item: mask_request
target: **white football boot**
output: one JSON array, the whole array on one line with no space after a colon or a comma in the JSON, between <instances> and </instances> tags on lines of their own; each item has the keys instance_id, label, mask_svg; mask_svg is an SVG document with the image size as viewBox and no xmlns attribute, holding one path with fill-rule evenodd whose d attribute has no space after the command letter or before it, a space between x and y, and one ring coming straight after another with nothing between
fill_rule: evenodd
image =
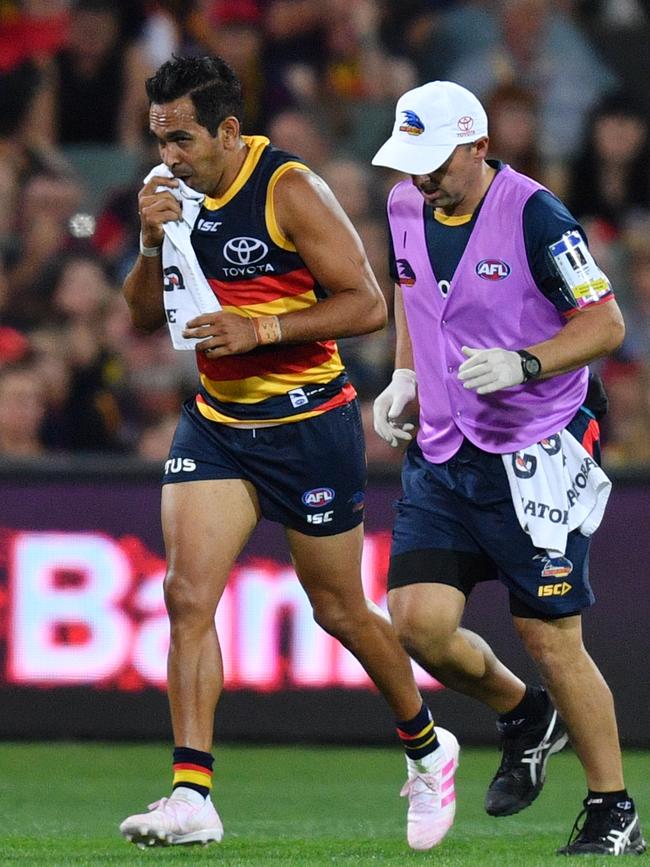
<instances>
[{"instance_id":1,"label":"white football boot","mask_svg":"<svg viewBox=\"0 0 650 867\"><path fill-rule=\"evenodd\" d=\"M207 844L211 842L221 842L223 835L223 825L209 795L204 800L203 796L191 789L180 787L175 789L169 798L163 798L149 805L149 813L131 815L120 824L120 832L126 839L142 848L150 846L163 846L189 844Z\"/></svg>"},{"instance_id":2,"label":"white football boot","mask_svg":"<svg viewBox=\"0 0 650 867\"><path fill-rule=\"evenodd\" d=\"M451 732L436 726L436 732L440 745L434 752L420 760L407 759L408 779L401 791L401 796L408 797L409 804L407 816L407 838L409 846L416 850L427 850L440 843L452 826L455 814L456 800L454 777L458 764L459 746L457 739Z\"/></svg>"}]
</instances>

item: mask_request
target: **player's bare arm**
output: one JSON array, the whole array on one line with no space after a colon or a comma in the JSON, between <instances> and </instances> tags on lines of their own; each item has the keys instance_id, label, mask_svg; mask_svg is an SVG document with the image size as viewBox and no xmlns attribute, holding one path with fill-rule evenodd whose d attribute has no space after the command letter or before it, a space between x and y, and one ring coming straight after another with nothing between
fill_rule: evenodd
<instances>
[{"instance_id":1,"label":"player's bare arm","mask_svg":"<svg viewBox=\"0 0 650 867\"><path fill-rule=\"evenodd\" d=\"M123 289L125 298L129 306L134 327L149 332L155 331L166 322L163 301L163 277L161 256L146 256L140 255L124 282ZM155 192L161 186L172 188L178 186L178 181L172 178L154 177L143 187L138 195L138 206L141 222L141 237L143 246L153 248L162 246L164 232L164 223L177 220L181 217L181 205L170 192L165 191Z\"/></svg>"},{"instance_id":2,"label":"player's bare arm","mask_svg":"<svg viewBox=\"0 0 650 867\"><path fill-rule=\"evenodd\" d=\"M276 187L275 202L277 222L284 234L296 247L307 267L319 283L329 294L329 298L311 308L282 317L283 339L288 342L344 337L373 332L385 327L387 319L386 304L366 256L361 240L349 219L324 181L313 173L295 170L286 173Z\"/></svg>"},{"instance_id":3,"label":"player's bare arm","mask_svg":"<svg viewBox=\"0 0 650 867\"><path fill-rule=\"evenodd\" d=\"M580 368L601 357L608 355L621 345L625 332L623 316L616 301L611 297L609 300L577 310L571 315L566 324L553 338L525 348L540 360L542 371L540 379L545 379Z\"/></svg>"}]
</instances>

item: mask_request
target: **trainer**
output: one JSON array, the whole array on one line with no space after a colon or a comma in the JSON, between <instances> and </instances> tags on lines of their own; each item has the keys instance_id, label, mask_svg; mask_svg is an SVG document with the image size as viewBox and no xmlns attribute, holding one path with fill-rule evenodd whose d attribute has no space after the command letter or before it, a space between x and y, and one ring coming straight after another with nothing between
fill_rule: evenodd
<instances>
[{"instance_id":1,"label":"trainer","mask_svg":"<svg viewBox=\"0 0 650 867\"><path fill-rule=\"evenodd\" d=\"M388 200L395 288L396 360L392 382L375 401L375 430L391 445L410 440L403 466L403 495L397 507L389 575L389 607L403 645L420 664L447 686L484 702L499 715L498 727L503 738L503 759L485 797L487 813L503 817L527 807L542 789L548 757L563 747L568 733L587 777L586 816L560 853L567 855L641 853L645 848L635 807L625 788L612 694L582 643L581 612L594 601L588 578L589 533L603 508L610 483L598 465L598 423L603 401L586 365L620 346L625 327L608 280L592 259L582 229L560 201L536 181L488 158L488 120L476 96L453 82L435 81L407 92L398 100L393 133L372 161L412 176L394 185ZM497 659L483 638L459 627L467 598L477 582L498 578L509 591L511 612L517 630L547 689L526 685ZM419 429L415 441L406 415L419 399Z\"/></svg>"}]
</instances>

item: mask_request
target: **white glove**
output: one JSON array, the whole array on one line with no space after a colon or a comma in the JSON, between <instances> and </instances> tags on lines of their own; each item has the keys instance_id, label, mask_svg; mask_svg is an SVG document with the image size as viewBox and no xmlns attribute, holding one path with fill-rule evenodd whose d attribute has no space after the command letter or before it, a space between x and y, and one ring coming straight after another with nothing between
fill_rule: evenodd
<instances>
[{"instance_id":1,"label":"white glove","mask_svg":"<svg viewBox=\"0 0 650 867\"><path fill-rule=\"evenodd\" d=\"M400 424L396 421L410 402L415 400L417 392L416 376L414 371L409 369L396 369L393 373L391 382L375 400L373 406L373 422L375 432L392 447L397 447L399 440L409 441L413 438L410 432L414 429L414 425L410 423Z\"/></svg>"},{"instance_id":2,"label":"white glove","mask_svg":"<svg viewBox=\"0 0 650 867\"><path fill-rule=\"evenodd\" d=\"M516 352L500 348L480 349L475 349L463 346L462 351L468 359L461 364L458 371L458 378L463 381L465 389L475 389L478 394L487 394L522 383L524 379L521 356Z\"/></svg>"}]
</instances>

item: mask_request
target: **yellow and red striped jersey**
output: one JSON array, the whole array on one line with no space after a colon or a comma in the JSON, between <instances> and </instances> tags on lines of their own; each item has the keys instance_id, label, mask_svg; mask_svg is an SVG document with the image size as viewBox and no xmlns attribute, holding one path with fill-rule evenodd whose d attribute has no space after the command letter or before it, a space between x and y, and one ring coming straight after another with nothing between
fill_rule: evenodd
<instances>
[{"instance_id":1,"label":"yellow and red striped jersey","mask_svg":"<svg viewBox=\"0 0 650 867\"><path fill-rule=\"evenodd\" d=\"M272 147L265 136L244 137L249 149L244 165L228 191L219 198L206 197L193 229L191 239L200 265L224 311L248 317L285 314L310 307L325 297L325 293L307 268L289 239L284 236L276 222L273 203L273 190L280 177L291 168L309 172L308 167L293 156ZM198 408L205 417L224 424L253 424L297 421L311 417L348 402L356 396L349 381L334 340L298 344L261 346L247 353L210 360L202 353L196 353L201 383L197 399Z\"/></svg>"}]
</instances>

